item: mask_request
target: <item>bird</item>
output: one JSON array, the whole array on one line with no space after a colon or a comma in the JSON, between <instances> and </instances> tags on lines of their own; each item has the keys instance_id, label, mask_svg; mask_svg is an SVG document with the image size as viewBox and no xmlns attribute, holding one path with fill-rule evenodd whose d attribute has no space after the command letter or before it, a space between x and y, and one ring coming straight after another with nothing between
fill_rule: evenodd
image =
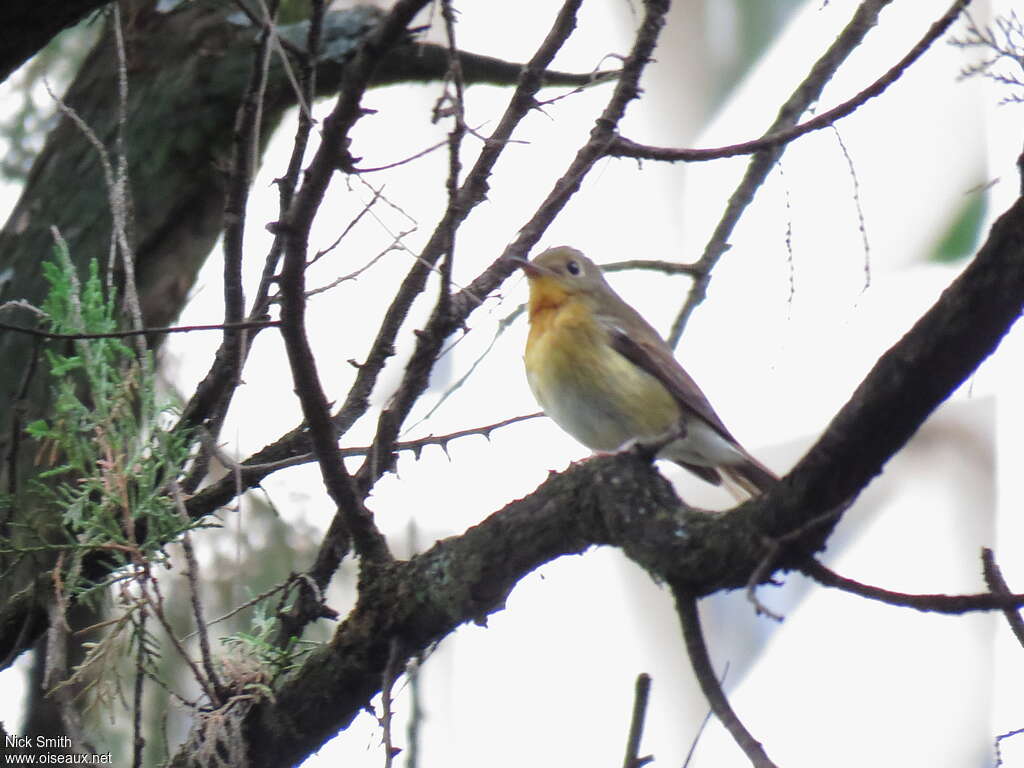
<instances>
[{"instance_id":1,"label":"bird","mask_svg":"<svg viewBox=\"0 0 1024 768\"><path fill-rule=\"evenodd\" d=\"M597 453L611 453L636 444L660 445L655 456L673 461L712 485L722 485L740 501L764 492L778 483L778 477L740 445L723 423L700 388L674 357L673 351L653 327L608 284L599 266L574 247L560 246L547 249L532 260L515 259L529 281L529 330L524 359L529 386L547 416L576 440Z\"/></svg>"}]
</instances>

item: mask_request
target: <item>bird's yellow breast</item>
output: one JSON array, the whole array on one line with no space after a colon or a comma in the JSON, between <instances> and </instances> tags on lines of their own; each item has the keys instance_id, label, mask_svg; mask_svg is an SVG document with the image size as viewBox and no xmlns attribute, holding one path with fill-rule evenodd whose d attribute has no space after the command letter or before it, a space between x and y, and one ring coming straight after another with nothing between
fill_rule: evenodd
<instances>
[{"instance_id":1,"label":"bird's yellow breast","mask_svg":"<svg viewBox=\"0 0 1024 768\"><path fill-rule=\"evenodd\" d=\"M674 428L680 416L679 408L672 397L658 381L636 366L612 347L608 332L596 321L586 298L557 291L538 291L531 284L530 329L524 360L531 389L549 417L580 442L594 450L614 451L630 440L656 438Z\"/></svg>"}]
</instances>

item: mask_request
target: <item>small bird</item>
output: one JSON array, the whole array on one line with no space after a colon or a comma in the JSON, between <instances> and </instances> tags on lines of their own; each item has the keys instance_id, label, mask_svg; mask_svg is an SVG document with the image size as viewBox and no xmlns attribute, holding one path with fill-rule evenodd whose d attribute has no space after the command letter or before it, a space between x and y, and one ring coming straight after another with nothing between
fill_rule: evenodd
<instances>
[{"instance_id":1,"label":"small bird","mask_svg":"<svg viewBox=\"0 0 1024 768\"><path fill-rule=\"evenodd\" d=\"M763 492L778 482L777 476L749 454L729 432L695 382L675 359L672 350L647 321L612 290L596 264L572 247L558 246L544 251L532 261L518 260L530 283L529 332L524 361L530 387L546 414L570 435L592 450L611 453L630 444L668 442L657 451L658 458L670 459L711 484L723 484L740 499Z\"/></svg>"}]
</instances>

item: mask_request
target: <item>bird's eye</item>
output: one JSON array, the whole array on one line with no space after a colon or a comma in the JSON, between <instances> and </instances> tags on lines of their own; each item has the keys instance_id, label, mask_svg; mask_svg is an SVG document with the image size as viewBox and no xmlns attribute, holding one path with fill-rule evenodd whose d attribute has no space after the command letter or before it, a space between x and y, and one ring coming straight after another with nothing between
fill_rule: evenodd
<instances>
[{"instance_id":1,"label":"bird's eye","mask_svg":"<svg viewBox=\"0 0 1024 768\"><path fill-rule=\"evenodd\" d=\"M580 265L575 261L568 261L566 264L566 269L568 273L575 276L580 274L581 270Z\"/></svg>"}]
</instances>

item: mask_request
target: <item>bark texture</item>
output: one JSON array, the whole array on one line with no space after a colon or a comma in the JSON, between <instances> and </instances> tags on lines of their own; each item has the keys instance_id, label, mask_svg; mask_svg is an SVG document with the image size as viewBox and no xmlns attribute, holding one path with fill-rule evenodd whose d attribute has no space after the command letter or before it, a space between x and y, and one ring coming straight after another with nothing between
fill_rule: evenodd
<instances>
[{"instance_id":1,"label":"bark texture","mask_svg":"<svg viewBox=\"0 0 1024 768\"><path fill-rule=\"evenodd\" d=\"M198 272L223 229L227 179L237 113L245 91L256 48L257 29L227 18L238 13L233 3L194 0L162 14L153 1L125 4L122 12L129 93L124 130L132 206L130 237L135 255L135 273L146 326L170 325L179 313ZM47 292L40 266L53 252L52 226L59 230L81 272L93 257L106 266L111 247L112 225L109 196L98 149L66 115L51 132L27 179L24 191L0 234L0 303L22 299L38 306ZM14 499L7 509L0 505L0 532L19 544L20 523L30 521L34 530L49 512L42 508L25 480L38 470L37 449L23 434L24 425L49 413L48 381L37 358L38 343L25 334L0 331L0 484L0 491ZM0 658L9 661L44 630L48 581L39 577L51 558L13 560L0 555L0 606ZM112 156L118 131L118 61L110 29L99 39L63 98ZM336 92L353 51L382 15L376 8L358 7L326 15L321 56L317 64L317 93L322 96ZM442 79L448 72L448 51L442 46L417 42L411 36L384 56L375 72L374 84ZM264 142L297 98L277 56L271 62L262 113ZM512 84L517 79L521 65L461 51L460 62L466 83ZM577 85L590 82L591 76L549 72L547 83ZM305 23L282 28L281 35L294 46L304 45ZM8 310L2 319L28 326L36 317L22 310Z\"/></svg>"},{"instance_id":2,"label":"bark texture","mask_svg":"<svg viewBox=\"0 0 1024 768\"><path fill-rule=\"evenodd\" d=\"M506 506L463 534L437 542L430 550L407 561L390 562L362 570L358 603L327 646L317 649L294 675L276 691L274 699L232 714L243 738L237 745L253 766L295 765L350 723L381 689L388 663L397 659L398 668L466 622L486 623L487 616L501 609L518 580L547 561L602 545L618 547L656 579L694 596L745 587L757 573L766 581L773 571L800 568L809 556L823 548L839 517L830 513L853 500L928 417L998 345L1024 309L1024 199L1019 199L996 223L974 261L905 336L882 357L810 451L774 490L720 516L694 510L678 499L669 483L645 460L633 454L591 459L552 476L528 496ZM171 763L178 768L200 768L211 745L202 743L197 730Z\"/></svg>"}]
</instances>

